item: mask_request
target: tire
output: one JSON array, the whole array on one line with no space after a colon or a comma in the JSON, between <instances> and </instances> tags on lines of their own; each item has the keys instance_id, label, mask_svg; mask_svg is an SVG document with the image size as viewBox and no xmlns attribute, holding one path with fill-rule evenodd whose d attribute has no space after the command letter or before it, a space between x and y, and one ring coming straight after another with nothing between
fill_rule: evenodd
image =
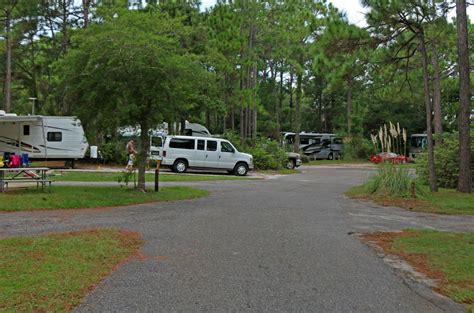
<instances>
[{"instance_id":1,"label":"tire","mask_svg":"<svg viewBox=\"0 0 474 313\"><path fill-rule=\"evenodd\" d=\"M186 160L182 159L177 159L179 160L176 160L173 166L173 171L177 173L184 173L186 172L188 168L188 164Z\"/></svg>"},{"instance_id":2,"label":"tire","mask_svg":"<svg viewBox=\"0 0 474 313\"><path fill-rule=\"evenodd\" d=\"M246 176L248 172L248 165L245 163L237 163L234 169L234 174L238 176Z\"/></svg>"},{"instance_id":3,"label":"tire","mask_svg":"<svg viewBox=\"0 0 474 313\"><path fill-rule=\"evenodd\" d=\"M327 159L330 160L334 160L334 155L331 151L331 153L329 153Z\"/></svg>"},{"instance_id":4,"label":"tire","mask_svg":"<svg viewBox=\"0 0 474 313\"><path fill-rule=\"evenodd\" d=\"M288 159L288 161L286 167L288 169L294 169L296 168L296 164L295 160L291 159Z\"/></svg>"}]
</instances>

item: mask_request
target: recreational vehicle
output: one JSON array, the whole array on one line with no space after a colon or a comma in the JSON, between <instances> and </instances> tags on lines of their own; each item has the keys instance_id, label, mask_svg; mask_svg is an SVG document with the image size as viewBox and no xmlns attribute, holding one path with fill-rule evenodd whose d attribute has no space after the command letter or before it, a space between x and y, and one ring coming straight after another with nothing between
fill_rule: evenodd
<instances>
[{"instance_id":1,"label":"recreational vehicle","mask_svg":"<svg viewBox=\"0 0 474 313\"><path fill-rule=\"evenodd\" d=\"M311 133L302 132L300 135L299 149L306 155L312 158L317 159L336 159L340 158L343 151L343 145L342 138L338 137L334 134L328 133ZM291 145L294 143L295 133L283 133L283 145Z\"/></svg>"},{"instance_id":2,"label":"recreational vehicle","mask_svg":"<svg viewBox=\"0 0 474 313\"><path fill-rule=\"evenodd\" d=\"M427 140L427 134L412 134L410 137L410 142L409 153L410 157L414 158L420 153L424 151L428 141Z\"/></svg>"},{"instance_id":3,"label":"recreational vehicle","mask_svg":"<svg viewBox=\"0 0 474 313\"><path fill-rule=\"evenodd\" d=\"M0 111L0 155L7 153L23 154L28 153L29 159L36 160L59 160L72 161L76 159L84 158L88 145L80 120L75 117L30 115L26 116L18 116L15 114L7 114L3 111Z\"/></svg>"},{"instance_id":4,"label":"recreational vehicle","mask_svg":"<svg viewBox=\"0 0 474 313\"><path fill-rule=\"evenodd\" d=\"M157 160L161 159L160 152L162 149L164 140L168 134L168 123L165 122L158 127L149 130L149 143L150 147L149 151L148 158L152 160ZM209 131L206 127L200 124L196 123L190 123L186 121L184 134L187 136L213 137ZM138 127L127 126L118 129L119 135L125 138L135 137L139 137L142 130ZM174 127L176 130L176 123Z\"/></svg>"}]
</instances>

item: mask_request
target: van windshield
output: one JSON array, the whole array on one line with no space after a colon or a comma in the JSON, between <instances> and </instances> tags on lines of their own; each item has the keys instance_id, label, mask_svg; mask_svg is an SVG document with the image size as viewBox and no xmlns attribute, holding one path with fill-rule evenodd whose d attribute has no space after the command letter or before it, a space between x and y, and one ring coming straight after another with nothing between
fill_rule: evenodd
<instances>
[{"instance_id":1,"label":"van windshield","mask_svg":"<svg viewBox=\"0 0 474 313\"><path fill-rule=\"evenodd\" d=\"M232 145L228 142L222 141L221 144L221 152L227 152L231 153L235 152L235 150Z\"/></svg>"}]
</instances>

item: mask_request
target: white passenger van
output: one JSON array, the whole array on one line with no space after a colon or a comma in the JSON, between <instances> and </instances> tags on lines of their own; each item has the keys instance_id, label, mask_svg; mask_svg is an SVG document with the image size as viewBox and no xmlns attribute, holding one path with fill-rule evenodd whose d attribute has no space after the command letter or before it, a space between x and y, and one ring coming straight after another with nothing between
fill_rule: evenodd
<instances>
[{"instance_id":1,"label":"white passenger van","mask_svg":"<svg viewBox=\"0 0 474 313\"><path fill-rule=\"evenodd\" d=\"M214 169L226 170L230 173L240 176L245 176L249 170L253 170L253 157L249 154L239 152L229 141L222 139L205 137L185 136L169 136L165 139L162 151L162 158L161 165L170 167L174 172L183 173L189 168Z\"/></svg>"}]
</instances>

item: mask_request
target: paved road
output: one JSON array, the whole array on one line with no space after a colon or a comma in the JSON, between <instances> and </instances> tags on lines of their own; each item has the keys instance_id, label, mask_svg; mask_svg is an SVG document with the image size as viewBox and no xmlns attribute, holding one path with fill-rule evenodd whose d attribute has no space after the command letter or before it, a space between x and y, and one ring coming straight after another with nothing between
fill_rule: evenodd
<instances>
[{"instance_id":1,"label":"paved road","mask_svg":"<svg viewBox=\"0 0 474 313\"><path fill-rule=\"evenodd\" d=\"M211 197L179 202L141 205L103 210L80 210L0 214L0 236L41 233L98 227L111 227L128 229L141 232L146 242L141 252L144 257L128 262L107 278L88 295L78 312L102 311L154 311L169 312L222 311L277 312L283 311L318 312L437 312L463 310L438 297L422 285L408 281L387 265L370 248L348 233L365 231L402 229L409 227L429 227L451 230L474 230L474 218L452 217L407 212L396 208L383 208L343 198L343 191L365 180L370 171L359 169L306 168L303 173L259 181L227 181L193 183L211 190Z\"/></svg>"}]
</instances>

